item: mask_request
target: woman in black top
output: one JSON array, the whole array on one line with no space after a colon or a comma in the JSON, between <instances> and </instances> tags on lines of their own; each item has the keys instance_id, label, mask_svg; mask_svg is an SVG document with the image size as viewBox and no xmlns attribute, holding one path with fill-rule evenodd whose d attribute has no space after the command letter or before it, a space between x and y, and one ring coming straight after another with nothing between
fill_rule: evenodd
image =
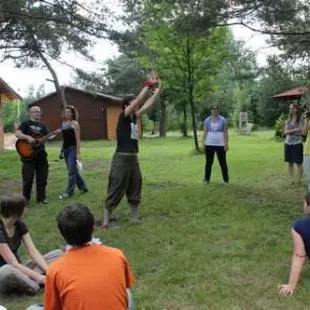
<instances>
[{"instance_id":1,"label":"woman in black top","mask_svg":"<svg viewBox=\"0 0 310 310\"><path fill-rule=\"evenodd\" d=\"M123 99L123 112L120 114L117 127L117 146L116 151L113 157L109 178L108 191L105 203L104 218L102 228L108 228L110 218L112 211L118 206L125 193L127 197L131 212L131 222L138 222L138 212L140 201L142 180L138 158L138 126L137 122L144 112L152 106L159 93L160 88L159 80L156 73L152 72L150 76L150 80L146 82L144 87L137 97L133 95L128 96Z\"/></svg>"},{"instance_id":2,"label":"woman in black top","mask_svg":"<svg viewBox=\"0 0 310 310\"><path fill-rule=\"evenodd\" d=\"M73 195L75 186L76 184L82 194L88 192L88 190L85 183L80 174L76 163L81 161L80 148L80 127L78 121L78 112L74 106L68 105L65 109L64 114L64 118L63 125L72 125L62 131L63 138L63 142L62 151L66 162L68 173L68 183L67 188L65 192L59 196L60 199L64 199L69 197Z\"/></svg>"}]
</instances>

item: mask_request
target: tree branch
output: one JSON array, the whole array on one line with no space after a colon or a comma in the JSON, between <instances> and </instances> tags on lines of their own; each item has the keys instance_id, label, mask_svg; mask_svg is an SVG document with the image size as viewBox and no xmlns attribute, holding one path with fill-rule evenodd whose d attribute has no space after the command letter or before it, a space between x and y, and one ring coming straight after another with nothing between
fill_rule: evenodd
<instances>
[{"instance_id":1,"label":"tree branch","mask_svg":"<svg viewBox=\"0 0 310 310\"><path fill-rule=\"evenodd\" d=\"M12 15L24 17L31 20L33 19L43 21L49 22L53 22L70 26L90 35L98 37L98 38L109 39L109 37L96 33L94 33L75 24L65 19L56 18L51 16L45 17L47 16L36 15L32 15L20 12L14 11L1 11L1 14ZM97 28L93 26L87 24L79 19L77 20L84 25L84 26L93 30L96 31L108 31L107 28L103 29ZM71 16L75 19L77 19L77 17L71 14Z\"/></svg>"},{"instance_id":2,"label":"tree branch","mask_svg":"<svg viewBox=\"0 0 310 310\"><path fill-rule=\"evenodd\" d=\"M36 41L35 37L33 37L33 41L32 42L37 53L46 66L50 72L53 78L54 84L58 95L60 100L60 103L61 111L63 111L67 104L65 97L64 90L60 85L57 75L55 71L50 63L43 53L40 49Z\"/></svg>"},{"instance_id":3,"label":"tree branch","mask_svg":"<svg viewBox=\"0 0 310 310\"><path fill-rule=\"evenodd\" d=\"M276 35L295 36L303 36L310 35L310 31L305 31L299 32L291 31L285 32L287 31L279 31L269 30L265 29L265 30L255 28L251 26L250 26L242 21L238 22L228 23L222 24L218 24L215 26L219 27L223 27L236 25L240 25L245 27L249 29L254 32L262 33L263 34Z\"/></svg>"}]
</instances>

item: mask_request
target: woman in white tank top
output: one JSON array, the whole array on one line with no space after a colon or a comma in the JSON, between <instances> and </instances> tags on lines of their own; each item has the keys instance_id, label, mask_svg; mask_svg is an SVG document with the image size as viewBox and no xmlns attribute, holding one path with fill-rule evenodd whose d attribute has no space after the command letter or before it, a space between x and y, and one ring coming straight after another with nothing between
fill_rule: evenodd
<instances>
[{"instance_id":1,"label":"woman in white tank top","mask_svg":"<svg viewBox=\"0 0 310 310\"><path fill-rule=\"evenodd\" d=\"M204 182L209 184L211 175L212 167L215 153L217 154L218 160L221 167L223 179L226 185L229 183L229 179L227 163L226 158L226 153L228 149L228 127L227 120L219 114L219 109L218 105L212 105L212 115L204 120L204 124L203 143L205 151L206 156L206 160Z\"/></svg>"}]
</instances>

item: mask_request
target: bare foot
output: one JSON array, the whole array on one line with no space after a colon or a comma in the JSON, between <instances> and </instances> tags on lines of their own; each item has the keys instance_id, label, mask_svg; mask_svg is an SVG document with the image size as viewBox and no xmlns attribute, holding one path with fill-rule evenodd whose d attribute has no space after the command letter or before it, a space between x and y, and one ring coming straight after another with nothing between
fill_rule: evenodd
<instances>
[{"instance_id":1,"label":"bare foot","mask_svg":"<svg viewBox=\"0 0 310 310\"><path fill-rule=\"evenodd\" d=\"M104 223L101 225L101 229L104 230L108 230L109 228L109 224L108 223Z\"/></svg>"},{"instance_id":2,"label":"bare foot","mask_svg":"<svg viewBox=\"0 0 310 310\"><path fill-rule=\"evenodd\" d=\"M131 224L141 224L142 222L143 221L137 218L131 218L130 221Z\"/></svg>"}]
</instances>

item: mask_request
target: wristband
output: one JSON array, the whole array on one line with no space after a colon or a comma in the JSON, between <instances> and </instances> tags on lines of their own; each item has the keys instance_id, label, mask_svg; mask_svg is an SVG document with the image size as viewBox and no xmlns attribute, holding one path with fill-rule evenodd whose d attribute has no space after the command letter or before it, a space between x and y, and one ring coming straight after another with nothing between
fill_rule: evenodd
<instances>
[{"instance_id":1,"label":"wristband","mask_svg":"<svg viewBox=\"0 0 310 310\"><path fill-rule=\"evenodd\" d=\"M144 85L149 88L153 88L155 83L151 81L146 81Z\"/></svg>"}]
</instances>

